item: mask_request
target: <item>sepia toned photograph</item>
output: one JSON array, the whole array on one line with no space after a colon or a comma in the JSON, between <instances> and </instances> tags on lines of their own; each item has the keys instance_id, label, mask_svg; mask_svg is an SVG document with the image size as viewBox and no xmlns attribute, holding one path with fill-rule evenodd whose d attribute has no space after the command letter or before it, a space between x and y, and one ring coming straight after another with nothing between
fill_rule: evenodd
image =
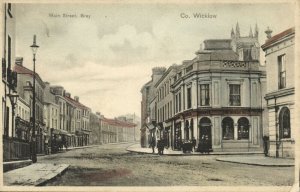
<instances>
[{"instance_id":1,"label":"sepia toned photograph","mask_svg":"<svg viewBox=\"0 0 300 192\"><path fill-rule=\"evenodd\" d=\"M227 3L189 2L108 2L3 2L1 4L1 42L2 72L1 95L2 149L1 191L28 191L103 190L120 191L124 190L171 191L284 191L299 191L299 146L299 112L296 107L297 59L297 1L252 3L248 2Z\"/></svg>"}]
</instances>

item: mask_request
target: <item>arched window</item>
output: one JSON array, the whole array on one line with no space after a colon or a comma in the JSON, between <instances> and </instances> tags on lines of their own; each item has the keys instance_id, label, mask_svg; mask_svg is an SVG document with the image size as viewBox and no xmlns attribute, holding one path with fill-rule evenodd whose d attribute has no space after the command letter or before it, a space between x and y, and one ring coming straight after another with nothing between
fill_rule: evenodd
<instances>
[{"instance_id":1,"label":"arched window","mask_svg":"<svg viewBox=\"0 0 300 192\"><path fill-rule=\"evenodd\" d=\"M234 123L233 119L229 117L225 117L222 121L222 135L224 140L233 140L234 138Z\"/></svg>"},{"instance_id":2,"label":"arched window","mask_svg":"<svg viewBox=\"0 0 300 192\"><path fill-rule=\"evenodd\" d=\"M285 107L281 109L279 116L279 135L280 139L285 138L291 138L291 134L290 121L290 110L286 107Z\"/></svg>"},{"instance_id":3,"label":"arched window","mask_svg":"<svg viewBox=\"0 0 300 192\"><path fill-rule=\"evenodd\" d=\"M249 120L247 118L243 117L241 117L238 121L238 140L245 139L249 139Z\"/></svg>"},{"instance_id":4,"label":"arched window","mask_svg":"<svg viewBox=\"0 0 300 192\"><path fill-rule=\"evenodd\" d=\"M190 121L186 120L185 125L185 139L188 140L189 140L189 122Z\"/></svg>"}]
</instances>

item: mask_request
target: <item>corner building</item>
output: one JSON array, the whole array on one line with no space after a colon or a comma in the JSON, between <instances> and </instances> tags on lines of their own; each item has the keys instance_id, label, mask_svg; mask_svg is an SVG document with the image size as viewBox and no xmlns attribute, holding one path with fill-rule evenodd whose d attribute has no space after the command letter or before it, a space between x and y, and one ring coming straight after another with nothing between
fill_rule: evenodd
<instances>
[{"instance_id":1,"label":"corner building","mask_svg":"<svg viewBox=\"0 0 300 192\"><path fill-rule=\"evenodd\" d=\"M204 47L197 51L195 59L183 61L182 65L176 67L175 74L170 77L170 75L163 75L156 85L157 89L156 96L158 100L156 121L160 131L160 139L167 139L173 150L180 150L182 142L196 138L198 144L201 138L206 137L213 151L247 151L256 150L262 146L262 140L264 123L264 118L266 114L264 111L265 102L264 98L266 86L266 77L265 68L259 64L259 52L260 46L258 40L258 29L256 25L254 35L251 28L248 36L242 37L241 38L238 23L236 29L231 31L231 39L210 39L204 41ZM164 135L170 135L168 140ZM162 101L165 99L169 100L166 102Z\"/></svg>"}]
</instances>

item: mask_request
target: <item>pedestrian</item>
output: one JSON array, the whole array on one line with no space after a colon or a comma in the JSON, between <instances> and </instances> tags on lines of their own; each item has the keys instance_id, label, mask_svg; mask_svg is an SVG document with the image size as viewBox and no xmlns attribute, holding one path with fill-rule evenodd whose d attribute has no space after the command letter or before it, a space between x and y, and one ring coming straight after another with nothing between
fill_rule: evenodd
<instances>
[{"instance_id":1,"label":"pedestrian","mask_svg":"<svg viewBox=\"0 0 300 192\"><path fill-rule=\"evenodd\" d=\"M158 153L159 155L163 155L164 148L164 144L163 140L159 140L157 143Z\"/></svg>"},{"instance_id":2,"label":"pedestrian","mask_svg":"<svg viewBox=\"0 0 300 192\"><path fill-rule=\"evenodd\" d=\"M46 155L50 154L49 153L48 142L48 138L45 138L44 145L44 150Z\"/></svg>"},{"instance_id":3,"label":"pedestrian","mask_svg":"<svg viewBox=\"0 0 300 192\"><path fill-rule=\"evenodd\" d=\"M196 140L194 136L192 139L192 145L195 153Z\"/></svg>"},{"instance_id":4,"label":"pedestrian","mask_svg":"<svg viewBox=\"0 0 300 192\"><path fill-rule=\"evenodd\" d=\"M268 145L269 137L265 135L264 137L263 135L263 142L264 152L265 156L268 156Z\"/></svg>"},{"instance_id":5,"label":"pedestrian","mask_svg":"<svg viewBox=\"0 0 300 192\"><path fill-rule=\"evenodd\" d=\"M155 138L153 137L152 136L151 141L152 153L155 153Z\"/></svg>"}]
</instances>

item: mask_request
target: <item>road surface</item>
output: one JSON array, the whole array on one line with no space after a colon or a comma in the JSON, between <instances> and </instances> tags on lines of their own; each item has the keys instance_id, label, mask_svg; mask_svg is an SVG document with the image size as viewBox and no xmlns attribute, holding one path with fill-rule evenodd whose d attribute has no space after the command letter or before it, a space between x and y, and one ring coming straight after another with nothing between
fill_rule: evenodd
<instances>
[{"instance_id":1,"label":"road surface","mask_svg":"<svg viewBox=\"0 0 300 192\"><path fill-rule=\"evenodd\" d=\"M78 149L66 152L48 156L39 157L38 161L46 163L57 163L70 164L70 168L65 173L46 184L48 186L178 186L182 185L187 186L237 186L241 185L262 186L274 186L292 185L294 180L294 167L267 167L221 162L215 160L218 156L209 155L207 156L161 156L149 154L139 154L127 152L125 149L132 144L107 144L96 147L83 149Z\"/></svg>"}]
</instances>

